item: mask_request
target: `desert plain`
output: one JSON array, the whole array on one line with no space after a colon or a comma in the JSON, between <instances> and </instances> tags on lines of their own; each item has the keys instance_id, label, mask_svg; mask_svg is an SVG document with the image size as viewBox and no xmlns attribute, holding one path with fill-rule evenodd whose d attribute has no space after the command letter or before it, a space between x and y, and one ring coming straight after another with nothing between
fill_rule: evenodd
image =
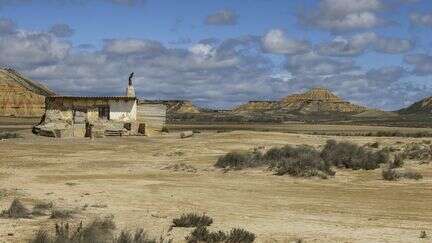
<instances>
[{"instance_id":1,"label":"desert plain","mask_svg":"<svg viewBox=\"0 0 432 243\"><path fill-rule=\"evenodd\" d=\"M52 202L56 208L75 210L75 214L67 221L77 225L81 221L87 222L99 217L113 216L119 230L143 228L156 237L162 235L176 242L184 242L185 236L193 229L170 227L173 218L188 212L205 213L213 218L212 230L228 230L234 227L244 228L256 234L256 242L290 242L300 239L304 242L428 242L418 237L421 231L432 232L432 164L409 161L403 165L421 172L423 180L383 181L380 169L366 171L360 170L336 169L336 176L326 179L277 176L265 168L260 168L237 171L225 171L215 168L214 164L218 157L234 150L250 150L275 146L308 144L320 149L328 139L351 142L361 145L378 142L383 146L399 147L412 142L423 142L431 138L337 136L305 134L298 132L234 130L225 132L203 131L190 138L180 139L178 131L154 137L116 137L91 140L81 138L59 139L34 136L27 128L18 131L23 138L0 140L0 207L6 210L14 198L19 198L29 209L38 202ZM0 242L27 242L40 227L50 230L61 220L51 219L49 215L23 219L12 219L0 218ZM336 130L344 128L335 126ZM323 130L317 125L317 130Z\"/></svg>"}]
</instances>

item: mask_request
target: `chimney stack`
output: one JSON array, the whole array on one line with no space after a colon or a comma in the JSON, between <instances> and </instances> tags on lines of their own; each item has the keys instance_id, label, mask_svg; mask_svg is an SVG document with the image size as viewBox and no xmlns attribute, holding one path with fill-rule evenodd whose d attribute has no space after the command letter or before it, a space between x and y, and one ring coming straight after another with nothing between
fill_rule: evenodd
<instances>
[{"instance_id":1,"label":"chimney stack","mask_svg":"<svg viewBox=\"0 0 432 243\"><path fill-rule=\"evenodd\" d=\"M134 88L132 83L132 79L134 75L134 73L132 72L129 77L128 84L128 86L126 90L126 96L129 97L136 97Z\"/></svg>"}]
</instances>

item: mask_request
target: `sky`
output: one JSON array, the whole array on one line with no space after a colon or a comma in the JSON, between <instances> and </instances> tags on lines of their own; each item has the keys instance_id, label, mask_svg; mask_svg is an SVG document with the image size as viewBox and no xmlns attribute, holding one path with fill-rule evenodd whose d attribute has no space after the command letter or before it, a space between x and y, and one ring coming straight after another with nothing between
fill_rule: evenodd
<instances>
[{"instance_id":1,"label":"sky","mask_svg":"<svg viewBox=\"0 0 432 243\"><path fill-rule=\"evenodd\" d=\"M317 86L328 88L336 94L354 103L384 110L397 110L432 94L432 1L428 0L181 0L0 0L0 67L13 68L27 76L43 83L59 94L66 95L123 95L129 74L135 72L134 85L138 96L147 99L188 99L200 106L212 108L231 108L251 100L278 100L290 94L302 92Z\"/></svg>"}]
</instances>

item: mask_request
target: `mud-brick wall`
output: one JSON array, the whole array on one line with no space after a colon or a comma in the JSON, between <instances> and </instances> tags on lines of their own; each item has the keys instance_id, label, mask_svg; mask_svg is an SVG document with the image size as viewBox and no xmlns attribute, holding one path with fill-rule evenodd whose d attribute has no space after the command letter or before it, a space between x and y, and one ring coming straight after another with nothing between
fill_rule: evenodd
<instances>
[{"instance_id":1,"label":"mud-brick wall","mask_svg":"<svg viewBox=\"0 0 432 243\"><path fill-rule=\"evenodd\" d=\"M146 132L153 133L160 133L165 125L166 121L166 113L167 109L166 105L162 104L140 103L139 105L138 103L137 116L137 121L141 123L145 123L146 125Z\"/></svg>"}]
</instances>

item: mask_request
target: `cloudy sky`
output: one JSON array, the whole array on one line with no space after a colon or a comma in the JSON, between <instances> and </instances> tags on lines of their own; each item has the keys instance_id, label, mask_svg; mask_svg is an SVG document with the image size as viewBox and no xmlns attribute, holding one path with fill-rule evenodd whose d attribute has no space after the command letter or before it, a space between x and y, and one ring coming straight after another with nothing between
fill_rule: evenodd
<instances>
[{"instance_id":1,"label":"cloudy sky","mask_svg":"<svg viewBox=\"0 0 432 243\"><path fill-rule=\"evenodd\" d=\"M324 86L346 99L359 104L387 110L395 110L432 94L432 0L197 0L0 0L0 66L13 68L34 79L41 81L58 93L72 95L122 95L130 72L136 73L135 86L139 96L149 99L188 99L199 105L207 107L229 108L249 100L272 100L316 86Z\"/></svg>"}]
</instances>

